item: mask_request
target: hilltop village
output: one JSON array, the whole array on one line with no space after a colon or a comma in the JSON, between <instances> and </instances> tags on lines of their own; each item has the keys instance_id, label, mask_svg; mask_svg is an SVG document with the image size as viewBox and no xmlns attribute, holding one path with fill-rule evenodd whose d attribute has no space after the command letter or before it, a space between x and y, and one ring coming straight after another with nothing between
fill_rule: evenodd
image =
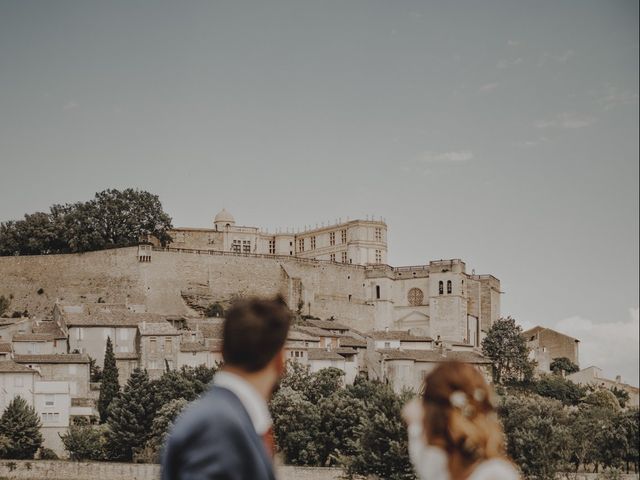
<instances>
[{"instance_id":1,"label":"hilltop village","mask_svg":"<svg viewBox=\"0 0 640 480\"><path fill-rule=\"evenodd\" d=\"M202 365L213 367L221 362L222 325L225 310L237 297L281 294L297 316L285 346L287 359L309 367L312 373L331 366L343 370L345 383L352 383L359 372L390 384L397 393L408 387L418 392L426 375L440 362L451 358L476 365L490 377L491 362L481 354L481 343L485 333L500 316L500 281L493 276L468 273L464 261L457 259L431 261L423 265L395 267L387 265L387 225L380 219L353 220L286 232L268 233L255 227L237 226L234 217L224 209L216 215L211 229L177 228L169 232L173 241L164 246L153 237L144 238L139 246L78 254L0 257L0 292L10 294L13 314L0 319L0 412L17 396L25 398L41 417L45 446L64 456L60 438L75 417L96 417L100 384L91 382L90 364L103 365L107 338L113 343L120 385L125 383L135 368L146 369L151 379L158 378L166 371ZM548 372L553 358L564 357L579 365L578 340L540 326L523 333L541 372ZM609 382L591 367L575 374L575 382L585 384ZM631 393L631 404L638 404L638 390L615 381Z\"/></svg>"}]
</instances>

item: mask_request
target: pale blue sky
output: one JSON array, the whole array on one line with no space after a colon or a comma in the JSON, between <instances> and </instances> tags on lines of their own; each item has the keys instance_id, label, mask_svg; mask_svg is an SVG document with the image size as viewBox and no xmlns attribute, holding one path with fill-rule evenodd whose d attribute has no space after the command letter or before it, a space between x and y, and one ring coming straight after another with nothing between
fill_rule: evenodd
<instances>
[{"instance_id":1,"label":"pale blue sky","mask_svg":"<svg viewBox=\"0 0 640 480\"><path fill-rule=\"evenodd\" d=\"M503 280L503 311L526 323L583 329L583 361L602 362L610 375L619 372L637 384L637 341L611 360L601 335L591 335L602 328L621 341L638 331L638 3L633 1L496 1L442 2L320 1L260 2L64 1L0 0L0 221L58 203L87 199L96 191L110 187L137 187L158 193L177 226L207 226L221 206L230 210L241 224L275 227L302 226L341 217L384 216L390 226L390 262L396 265L422 263L431 259L460 257L479 273L491 273Z\"/></svg>"}]
</instances>

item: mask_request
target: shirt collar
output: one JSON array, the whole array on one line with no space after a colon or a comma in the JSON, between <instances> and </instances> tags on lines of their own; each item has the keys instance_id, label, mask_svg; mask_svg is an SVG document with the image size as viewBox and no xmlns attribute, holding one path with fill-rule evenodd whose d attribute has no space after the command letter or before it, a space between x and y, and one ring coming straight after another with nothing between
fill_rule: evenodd
<instances>
[{"instance_id":1,"label":"shirt collar","mask_svg":"<svg viewBox=\"0 0 640 480\"><path fill-rule=\"evenodd\" d=\"M228 390L236 395L247 412L255 429L257 434L261 436L267 432L272 426L272 419L266 402L262 396L257 392L253 386L241 377L235 374L225 371L219 371L214 378L214 385Z\"/></svg>"}]
</instances>

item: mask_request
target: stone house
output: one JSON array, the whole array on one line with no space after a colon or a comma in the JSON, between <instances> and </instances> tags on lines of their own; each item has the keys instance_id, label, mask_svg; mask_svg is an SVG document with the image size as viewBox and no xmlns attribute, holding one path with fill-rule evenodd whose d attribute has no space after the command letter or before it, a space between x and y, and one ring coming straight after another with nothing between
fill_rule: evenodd
<instances>
[{"instance_id":1,"label":"stone house","mask_svg":"<svg viewBox=\"0 0 640 480\"><path fill-rule=\"evenodd\" d=\"M320 345L320 338L306 333L293 327L289 330L285 346L285 352L287 360L297 362L308 366L308 352L309 348L318 348Z\"/></svg>"},{"instance_id":2,"label":"stone house","mask_svg":"<svg viewBox=\"0 0 640 480\"><path fill-rule=\"evenodd\" d=\"M9 360L12 358L13 349L12 344L11 342L0 342L0 361L4 361Z\"/></svg>"},{"instance_id":3,"label":"stone house","mask_svg":"<svg viewBox=\"0 0 640 480\"><path fill-rule=\"evenodd\" d=\"M570 336L542 326L537 326L533 328L525 331L521 334L530 349L531 358L537 362L537 371L540 373L549 373L551 364L555 358L565 357L575 364L579 366L579 340Z\"/></svg>"},{"instance_id":4,"label":"stone house","mask_svg":"<svg viewBox=\"0 0 640 480\"><path fill-rule=\"evenodd\" d=\"M3 412L6 407L15 397L20 396L26 400L29 405L33 406L33 393L36 380L39 376L37 371L24 365L15 362L11 360L0 361L0 412Z\"/></svg>"},{"instance_id":5,"label":"stone house","mask_svg":"<svg viewBox=\"0 0 640 480\"><path fill-rule=\"evenodd\" d=\"M90 361L88 355L84 354L47 354L21 355L15 354L14 357L15 362L38 372L42 380L57 382L68 382L69 386L69 394L71 398L87 398L89 394L89 386L90 376L89 365Z\"/></svg>"},{"instance_id":6,"label":"stone house","mask_svg":"<svg viewBox=\"0 0 640 480\"><path fill-rule=\"evenodd\" d=\"M475 365L489 381L491 377L491 362L486 358L478 353L471 351L447 351L442 349L432 350L406 350L384 349L377 352L380 356L382 379L390 384L398 394L404 389L410 389L417 393L422 390L426 376L440 363L450 360L454 360Z\"/></svg>"},{"instance_id":7,"label":"stone house","mask_svg":"<svg viewBox=\"0 0 640 480\"><path fill-rule=\"evenodd\" d=\"M222 341L218 339L207 339L199 342L181 342L178 354L178 369L184 366L195 367L202 365L212 368L222 363Z\"/></svg>"},{"instance_id":8,"label":"stone house","mask_svg":"<svg viewBox=\"0 0 640 480\"><path fill-rule=\"evenodd\" d=\"M609 379L603 376L602 369L595 366L591 366L567 376L568 379L579 385L586 386L603 387L601 388L611 389L615 388L625 390L629 395L629 399L627 407L640 407L640 391L638 388L623 382L621 377L617 376L615 380Z\"/></svg>"},{"instance_id":9,"label":"stone house","mask_svg":"<svg viewBox=\"0 0 640 480\"><path fill-rule=\"evenodd\" d=\"M62 340L56 339L54 335L50 333L26 333L24 334L16 334L13 338L13 349L15 354L23 355L32 354L62 354L67 353L67 348L66 339Z\"/></svg>"},{"instance_id":10,"label":"stone house","mask_svg":"<svg viewBox=\"0 0 640 480\"><path fill-rule=\"evenodd\" d=\"M167 370L173 370L178 368L178 355L180 351L180 346L182 333L174 328L171 324L165 321L161 322L148 322L144 321L138 325L139 339L140 367L147 370L151 379L159 378Z\"/></svg>"},{"instance_id":11,"label":"stone house","mask_svg":"<svg viewBox=\"0 0 640 480\"><path fill-rule=\"evenodd\" d=\"M12 341L13 336L17 334L23 334L31 332L33 320L27 317L23 317L15 319L11 318L4 318L0 318L0 341Z\"/></svg>"},{"instance_id":12,"label":"stone house","mask_svg":"<svg viewBox=\"0 0 640 480\"><path fill-rule=\"evenodd\" d=\"M373 331L368 333L367 335L374 339L375 349L395 349L418 350L432 350L434 346L434 340L430 337L422 335L414 335L407 331L395 331L386 330L382 331Z\"/></svg>"},{"instance_id":13,"label":"stone house","mask_svg":"<svg viewBox=\"0 0 640 480\"><path fill-rule=\"evenodd\" d=\"M321 348L310 348L308 351L308 363L310 368L310 372L314 373L325 368L337 368L345 372L346 372L345 361L344 357L332 350L328 350Z\"/></svg>"}]
</instances>

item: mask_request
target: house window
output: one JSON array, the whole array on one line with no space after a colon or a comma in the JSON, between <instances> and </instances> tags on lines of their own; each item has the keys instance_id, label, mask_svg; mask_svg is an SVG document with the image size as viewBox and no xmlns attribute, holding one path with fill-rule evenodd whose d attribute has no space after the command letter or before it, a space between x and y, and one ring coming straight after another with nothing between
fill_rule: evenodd
<instances>
[{"instance_id":1,"label":"house window","mask_svg":"<svg viewBox=\"0 0 640 480\"><path fill-rule=\"evenodd\" d=\"M341 230L341 243L346 244L347 242L347 230Z\"/></svg>"},{"instance_id":2,"label":"house window","mask_svg":"<svg viewBox=\"0 0 640 480\"><path fill-rule=\"evenodd\" d=\"M389 348L391 348L391 343L389 342L385 342L384 345L384 347L388 349Z\"/></svg>"},{"instance_id":3,"label":"house window","mask_svg":"<svg viewBox=\"0 0 640 480\"><path fill-rule=\"evenodd\" d=\"M381 297L381 290L380 285L376 285L376 299L380 299Z\"/></svg>"},{"instance_id":4,"label":"house window","mask_svg":"<svg viewBox=\"0 0 640 480\"><path fill-rule=\"evenodd\" d=\"M447 283L447 294L451 294L452 292L452 284L451 280L448 280Z\"/></svg>"},{"instance_id":5,"label":"house window","mask_svg":"<svg viewBox=\"0 0 640 480\"><path fill-rule=\"evenodd\" d=\"M50 407L54 406L55 404L55 396L53 395L47 394L49 395L45 395L45 406Z\"/></svg>"},{"instance_id":6,"label":"house window","mask_svg":"<svg viewBox=\"0 0 640 480\"><path fill-rule=\"evenodd\" d=\"M76 331L76 339L78 340L82 340L84 337L84 333L83 328L77 328Z\"/></svg>"},{"instance_id":7,"label":"house window","mask_svg":"<svg viewBox=\"0 0 640 480\"><path fill-rule=\"evenodd\" d=\"M158 368L158 364L156 360L152 360L150 361L149 362L149 369L156 369Z\"/></svg>"},{"instance_id":8,"label":"house window","mask_svg":"<svg viewBox=\"0 0 640 480\"><path fill-rule=\"evenodd\" d=\"M444 292L444 285L443 281L439 281L439 293L441 296Z\"/></svg>"},{"instance_id":9,"label":"house window","mask_svg":"<svg viewBox=\"0 0 640 480\"><path fill-rule=\"evenodd\" d=\"M380 264L382 263L382 251L380 250L375 250L375 263Z\"/></svg>"},{"instance_id":10,"label":"house window","mask_svg":"<svg viewBox=\"0 0 640 480\"><path fill-rule=\"evenodd\" d=\"M380 228L375 228L375 241L380 242L382 242L382 229Z\"/></svg>"},{"instance_id":11,"label":"house window","mask_svg":"<svg viewBox=\"0 0 640 480\"><path fill-rule=\"evenodd\" d=\"M269 240L269 254L275 254L276 252L275 240Z\"/></svg>"},{"instance_id":12,"label":"house window","mask_svg":"<svg viewBox=\"0 0 640 480\"><path fill-rule=\"evenodd\" d=\"M342 263L347 263L347 252L342 252L341 255L341 259Z\"/></svg>"},{"instance_id":13,"label":"house window","mask_svg":"<svg viewBox=\"0 0 640 480\"><path fill-rule=\"evenodd\" d=\"M335 245L335 232L330 232L329 235L329 242L331 246Z\"/></svg>"},{"instance_id":14,"label":"house window","mask_svg":"<svg viewBox=\"0 0 640 480\"><path fill-rule=\"evenodd\" d=\"M151 353L156 353L157 349L157 342L155 337L151 337L149 341L149 349Z\"/></svg>"},{"instance_id":15,"label":"house window","mask_svg":"<svg viewBox=\"0 0 640 480\"><path fill-rule=\"evenodd\" d=\"M172 338L170 337L165 337L165 352L170 353L171 353L173 349Z\"/></svg>"},{"instance_id":16,"label":"house window","mask_svg":"<svg viewBox=\"0 0 640 480\"><path fill-rule=\"evenodd\" d=\"M316 238L317 237L313 236L311 237L310 238L310 247L313 251L316 247Z\"/></svg>"},{"instance_id":17,"label":"house window","mask_svg":"<svg viewBox=\"0 0 640 480\"><path fill-rule=\"evenodd\" d=\"M251 253L251 241L245 240L246 241L242 241L242 253Z\"/></svg>"},{"instance_id":18,"label":"house window","mask_svg":"<svg viewBox=\"0 0 640 480\"><path fill-rule=\"evenodd\" d=\"M300 238L298 241L298 248L300 252L304 252L305 248L305 243L304 238Z\"/></svg>"},{"instance_id":19,"label":"house window","mask_svg":"<svg viewBox=\"0 0 640 480\"><path fill-rule=\"evenodd\" d=\"M231 251L235 253L240 253L241 251L242 245L240 240L233 240L232 243L231 247Z\"/></svg>"},{"instance_id":20,"label":"house window","mask_svg":"<svg viewBox=\"0 0 640 480\"><path fill-rule=\"evenodd\" d=\"M417 288L411 288L408 292L408 301L410 306L418 306L422 305L424 299L424 295L421 289Z\"/></svg>"},{"instance_id":21,"label":"house window","mask_svg":"<svg viewBox=\"0 0 640 480\"><path fill-rule=\"evenodd\" d=\"M335 262L336 261L336 257L335 253L331 253L333 254L330 254L330 258L331 262Z\"/></svg>"}]
</instances>

